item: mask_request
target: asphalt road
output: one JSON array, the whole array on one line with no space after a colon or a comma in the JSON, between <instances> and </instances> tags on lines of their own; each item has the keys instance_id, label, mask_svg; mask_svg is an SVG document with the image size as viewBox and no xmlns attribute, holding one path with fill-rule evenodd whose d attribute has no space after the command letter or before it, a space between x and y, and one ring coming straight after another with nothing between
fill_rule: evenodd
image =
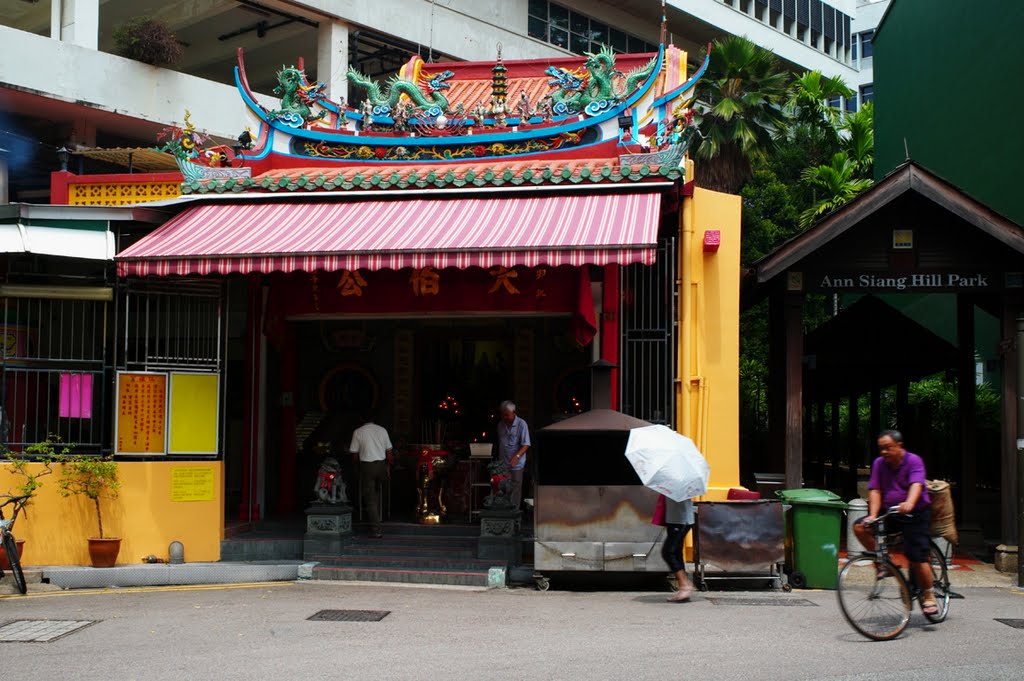
<instances>
[{"instance_id":1,"label":"asphalt road","mask_svg":"<svg viewBox=\"0 0 1024 681\"><path fill-rule=\"evenodd\" d=\"M658 679L780 679L937 680L1020 679L1024 673L1024 631L999 622L995 618L1024 619L1024 592L1010 588L961 588L964 598L952 601L949 620L930 626L917 611L900 640L878 643L861 638L843 620L832 592L711 592L696 595L691 603L666 603L666 592L593 590L540 592L525 588L491 591L317 582L202 587L52 592L0 598L0 626L19 620L88 620L96 623L47 643L0 642L3 681L72 679L137 680L444 679ZM321 609L390 610L380 622L309 621ZM762 604L737 604L736 599L751 599Z\"/></svg>"}]
</instances>

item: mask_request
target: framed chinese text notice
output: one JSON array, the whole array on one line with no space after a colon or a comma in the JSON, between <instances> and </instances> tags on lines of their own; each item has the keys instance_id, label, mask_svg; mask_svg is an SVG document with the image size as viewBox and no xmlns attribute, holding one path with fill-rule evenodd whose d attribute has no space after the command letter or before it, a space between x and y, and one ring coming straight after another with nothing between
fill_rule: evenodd
<instances>
[{"instance_id":1,"label":"framed chinese text notice","mask_svg":"<svg viewBox=\"0 0 1024 681\"><path fill-rule=\"evenodd\" d=\"M168 378L166 374L143 372L117 372L117 408L115 414L116 454L151 455L166 455L166 413Z\"/></svg>"},{"instance_id":2,"label":"framed chinese text notice","mask_svg":"<svg viewBox=\"0 0 1024 681\"><path fill-rule=\"evenodd\" d=\"M168 454L218 454L219 401L219 378L217 374L201 373L185 373L173 372L170 381Z\"/></svg>"}]
</instances>

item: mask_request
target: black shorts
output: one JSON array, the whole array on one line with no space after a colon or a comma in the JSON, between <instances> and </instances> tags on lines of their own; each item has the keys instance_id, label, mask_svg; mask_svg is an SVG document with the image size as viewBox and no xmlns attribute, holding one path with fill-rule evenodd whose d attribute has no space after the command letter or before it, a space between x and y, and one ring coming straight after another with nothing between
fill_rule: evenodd
<instances>
[{"instance_id":1,"label":"black shorts","mask_svg":"<svg viewBox=\"0 0 1024 681\"><path fill-rule=\"evenodd\" d=\"M922 563L929 562L930 520L930 511L927 507L908 515L894 515L886 518L886 528L889 533L902 532L903 538L904 553L911 562Z\"/></svg>"}]
</instances>

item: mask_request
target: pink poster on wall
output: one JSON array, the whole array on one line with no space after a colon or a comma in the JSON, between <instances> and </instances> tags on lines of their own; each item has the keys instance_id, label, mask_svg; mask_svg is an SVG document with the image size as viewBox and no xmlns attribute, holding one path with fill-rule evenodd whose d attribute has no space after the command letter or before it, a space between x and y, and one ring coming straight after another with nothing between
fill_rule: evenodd
<instances>
[{"instance_id":1,"label":"pink poster on wall","mask_svg":"<svg viewBox=\"0 0 1024 681\"><path fill-rule=\"evenodd\" d=\"M91 418L93 378L92 374L77 374L61 373L59 381L59 417L66 418Z\"/></svg>"}]
</instances>

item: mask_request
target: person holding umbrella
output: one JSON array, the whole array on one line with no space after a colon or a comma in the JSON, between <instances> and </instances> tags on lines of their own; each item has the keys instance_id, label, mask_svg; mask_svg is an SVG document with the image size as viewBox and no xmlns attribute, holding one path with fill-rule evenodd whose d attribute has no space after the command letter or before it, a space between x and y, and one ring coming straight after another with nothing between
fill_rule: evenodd
<instances>
[{"instance_id":1,"label":"person holding umbrella","mask_svg":"<svg viewBox=\"0 0 1024 681\"><path fill-rule=\"evenodd\" d=\"M693 589L693 585L686 574L683 550L685 539L695 521L693 504L691 499L676 501L668 497L663 497L665 505L664 523L667 535L662 547L662 557L666 563L676 576L677 584L677 590L666 599L671 602L684 602L690 599Z\"/></svg>"},{"instance_id":2,"label":"person holding umbrella","mask_svg":"<svg viewBox=\"0 0 1024 681\"><path fill-rule=\"evenodd\" d=\"M689 600L694 586L686 575L683 554L683 545L688 532L695 522L693 498L707 493L710 471L707 461L689 438L663 425L652 425L631 429L624 454L635 470L641 483L662 495L659 505L664 503L664 517L658 524L664 524L668 533L662 548L662 557L677 578L677 591L667 599L676 603Z\"/></svg>"}]
</instances>

